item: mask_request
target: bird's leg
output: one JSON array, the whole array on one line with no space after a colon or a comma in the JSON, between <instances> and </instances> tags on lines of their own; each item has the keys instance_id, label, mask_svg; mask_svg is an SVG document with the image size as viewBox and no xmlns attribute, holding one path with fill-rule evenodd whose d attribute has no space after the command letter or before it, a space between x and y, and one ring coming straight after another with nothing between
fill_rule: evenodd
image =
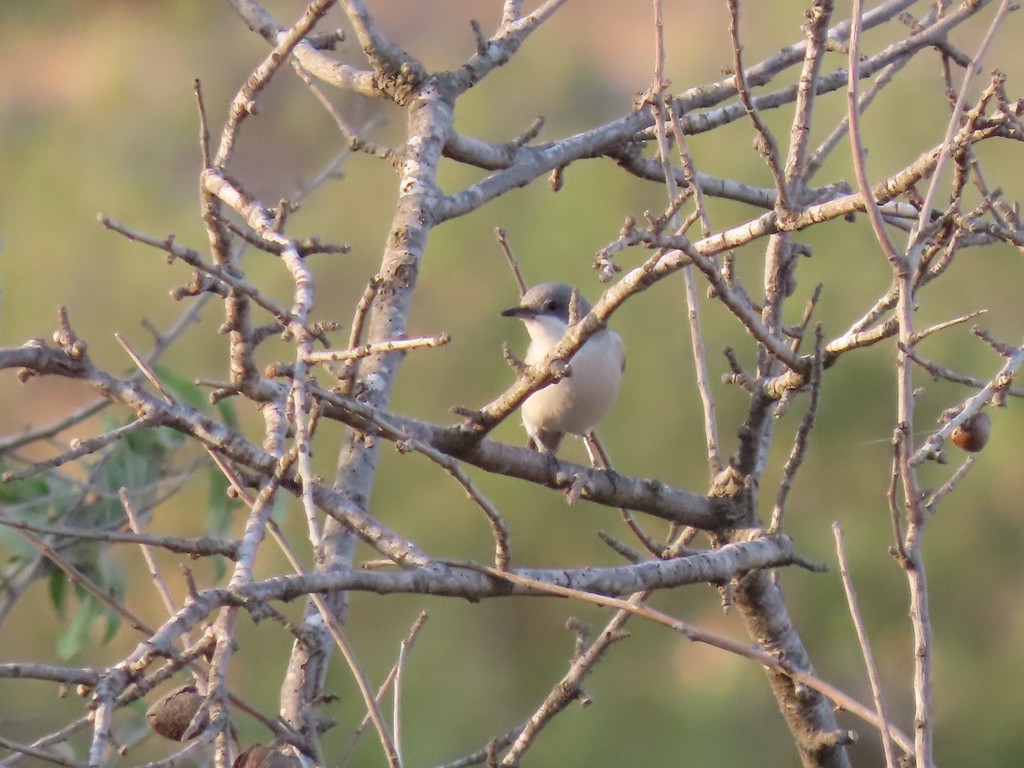
<instances>
[{"instance_id":1,"label":"bird's leg","mask_svg":"<svg viewBox=\"0 0 1024 768\"><path fill-rule=\"evenodd\" d=\"M592 430L583 436L584 443L592 467L600 469L610 469L610 461L606 452L597 437L596 432Z\"/></svg>"}]
</instances>

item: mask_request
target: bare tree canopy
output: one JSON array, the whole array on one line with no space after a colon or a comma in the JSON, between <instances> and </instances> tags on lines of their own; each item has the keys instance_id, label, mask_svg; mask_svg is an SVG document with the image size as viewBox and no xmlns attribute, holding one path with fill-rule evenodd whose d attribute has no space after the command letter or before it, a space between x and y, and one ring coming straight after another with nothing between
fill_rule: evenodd
<instances>
[{"instance_id":1,"label":"bare tree canopy","mask_svg":"<svg viewBox=\"0 0 1024 768\"><path fill-rule=\"evenodd\" d=\"M171 3L20 7L0 24L9 45L0 62L11 96L0 95L0 156L9 170L0 216L4 249L1 431L0 764L260 766L774 765L849 766L1017 765L1021 531L1015 375L1024 361L1019 287L1022 112L1016 6L1004 0L689 4L593 2L228 2L194 9ZM101 67L116 68L133 88L104 90ZM103 212L87 223L73 197ZM95 122L74 119L79 98Z\"/></svg>"}]
</instances>

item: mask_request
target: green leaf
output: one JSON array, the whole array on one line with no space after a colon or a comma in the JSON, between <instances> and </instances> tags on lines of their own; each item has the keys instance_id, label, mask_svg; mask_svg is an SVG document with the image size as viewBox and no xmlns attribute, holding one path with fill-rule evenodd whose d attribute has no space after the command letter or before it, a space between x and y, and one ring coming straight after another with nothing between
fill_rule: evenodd
<instances>
[{"instance_id":1,"label":"green leaf","mask_svg":"<svg viewBox=\"0 0 1024 768\"><path fill-rule=\"evenodd\" d=\"M105 609L106 625L105 631L101 639L101 644L105 645L111 641L116 634L121 625L122 619L121 614L109 608Z\"/></svg>"},{"instance_id":2,"label":"green leaf","mask_svg":"<svg viewBox=\"0 0 1024 768\"><path fill-rule=\"evenodd\" d=\"M64 572L59 570L55 570L51 573L48 584L50 600L59 616L63 616L66 597L67 578Z\"/></svg>"},{"instance_id":3,"label":"green leaf","mask_svg":"<svg viewBox=\"0 0 1024 768\"><path fill-rule=\"evenodd\" d=\"M61 658L67 660L92 643L92 630L98 620L103 619L104 625L100 643L105 645L116 635L122 623L122 618L119 612L87 592L79 584L74 584L73 589L78 598L78 604L65 631L57 640L57 652ZM87 575L104 592L116 600L124 596L123 574L117 561L103 557ZM51 581L51 596L58 589L61 606L67 604L66 587L69 582L66 578L60 579L57 587L58 580L54 577ZM55 575L63 577L63 572Z\"/></svg>"},{"instance_id":4,"label":"green leaf","mask_svg":"<svg viewBox=\"0 0 1024 768\"><path fill-rule=\"evenodd\" d=\"M100 560L98 573L95 578L97 585L107 594L116 599L122 598L125 594L123 570L119 561L111 557L105 557Z\"/></svg>"},{"instance_id":5,"label":"green leaf","mask_svg":"<svg viewBox=\"0 0 1024 768\"><path fill-rule=\"evenodd\" d=\"M52 520L63 520L66 516L68 509L73 505L77 507L81 499L81 489L72 483L69 478L55 471L47 474L46 480L49 491L48 505L52 511Z\"/></svg>"},{"instance_id":6,"label":"green leaf","mask_svg":"<svg viewBox=\"0 0 1024 768\"><path fill-rule=\"evenodd\" d=\"M47 496L50 490L46 481L42 475L36 475L31 477L6 483L0 482L0 504L7 505L23 504ZM6 463L0 461L0 474L9 470Z\"/></svg>"},{"instance_id":7,"label":"green leaf","mask_svg":"<svg viewBox=\"0 0 1024 768\"><path fill-rule=\"evenodd\" d=\"M7 551L5 557L8 561L21 563L28 561L35 557L38 552L25 539L18 530L6 527L0 527L0 548Z\"/></svg>"},{"instance_id":8,"label":"green leaf","mask_svg":"<svg viewBox=\"0 0 1024 768\"><path fill-rule=\"evenodd\" d=\"M100 615L100 604L91 595L87 595L73 616L66 630L57 640L57 652L61 659L68 660L76 655L89 644L90 630L94 620Z\"/></svg>"},{"instance_id":9,"label":"green leaf","mask_svg":"<svg viewBox=\"0 0 1024 768\"><path fill-rule=\"evenodd\" d=\"M124 518L124 512L116 495L122 486L130 491L136 507L141 511L148 507L155 497L157 490L154 485L164 473L168 465L170 454L180 445L184 438L165 428L137 430L129 434L112 448L99 464L96 475L96 484L107 497L88 507L86 520L94 525L102 526L120 523Z\"/></svg>"}]
</instances>

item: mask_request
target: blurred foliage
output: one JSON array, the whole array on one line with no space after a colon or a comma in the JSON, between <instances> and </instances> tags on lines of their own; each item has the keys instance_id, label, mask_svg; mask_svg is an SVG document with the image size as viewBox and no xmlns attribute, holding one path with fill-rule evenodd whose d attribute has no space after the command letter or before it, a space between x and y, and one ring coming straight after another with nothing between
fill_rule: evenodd
<instances>
[{"instance_id":1,"label":"blurred foliage","mask_svg":"<svg viewBox=\"0 0 1024 768\"><path fill-rule=\"evenodd\" d=\"M96 225L98 210L139 229L202 249L206 240L197 211L198 129L192 82L201 79L215 137L228 100L266 48L224 4L115 0L79 3L13 1L0 8L0 238L1 344L49 334L62 304L99 365L121 370L129 363L111 335L117 330L144 348L143 318L165 329L183 309L166 295L189 271ZM408 356L394 399L395 410L446 423L451 405L479 406L512 380L499 352L502 340L524 347L522 330L496 313L515 302L516 290L494 239L494 227L504 227L530 281L564 278L598 294L590 266L594 251L615 238L624 217L664 207L664 190L626 176L608 162L590 161L570 167L557 195L539 182L433 231L410 324L412 334L452 333L451 346ZM936 636L937 763L1016 766L1022 724L1016 683L1023 675L1022 477L1016 440L1024 427L1017 402L996 414L993 441L959 491L943 505L929 530L927 553ZM532 764L646 765L794 765L793 746L758 668L637 622L586 684L593 705L566 713L539 742ZM817 430L789 504L787 528L807 555L834 563L830 523L840 520L892 714L909 731L912 647L902 575L888 553L892 528L885 502L894 404L892 345L844 358L827 376ZM417 766L452 758L526 718L565 668L573 640L562 624L570 613L599 626L606 612L543 599L468 605L431 599L429 620L409 661L403 706L405 751ZM458 130L490 140L510 141L539 114L549 119L540 140L574 132L623 113L651 79L653 40L650 4L595 0L565 7L502 68L458 104ZM681 282L671 279L615 315L630 354L622 399L600 430L618 468L700 491L708 484ZM314 258L319 319L346 320L379 260L394 202L394 173L374 159L354 155L334 180L290 219L290 230L352 245L351 255ZM341 146L332 123L295 77L283 71L260 102L260 115L245 126L232 172L268 204L291 194ZM487 525L459 487L420 456L385 451L370 511L438 557L489 557ZM512 524L515 565L617 563L595 533L623 534L618 513L496 477L473 476ZM54 576L0 625L2 659L44 661L48 649L100 666L139 640ZM864 221L832 223L799 236L814 252L801 266L792 322L818 281L826 285L816 318L834 336L862 314L889 282L889 270ZM935 57L921 56L865 120L872 173L878 178L941 140L947 109ZM988 306L981 323L1008 342L1020 338L1020 257L1007 248L969 252L922 295L921 325ZM790 570L780 576L820 674L866 701L870 696L837 577ZM385 28L432 67L455 67L475 49L468 18L493 25L499 2L371 3ZM675 90L718 77L731 62L723 4L666 4L668 74ZM424 600L356 594L348 630L372 680L382 681ZM265 625L243 628L231 675L252 702L272 712L290 641L286 632ZM217 333L218 311L214 304L163 361L159 374L185 400L197 402L194 378L226 378L225 339ZM1 385L0 434L50 422L94 396L66 382L34 379L22 387L7 373ZM202 481L159 505L150 527L155 532L189 535L238 528L222 480ZM691 150L701 171L767 185L770 177L751 145L749 125L692 138ZM745 56L752 62L799 38L804 5L789 1L743 5ZM0 711L7 736L27 740L64 721L48 685L5 682ZM142 432L130 435L103 459L107 490L152 481L167 436ZM97 579L130 593L130 603L154 624L164 619L136 551L118 548L95 562ZM921 353L977 377L989 377L1001 362L961 327L925 341ZM741 637L742 629L710 587L659 596L659 604L696 623ZM728 369L718 351L728 343L749 363L754 345L716 303L704 302L704 318L715 377ZM331 671L331 688L342 698L326 712L340 721L326 746L340 755L361 715L351 677L339 660ZM74 494L46 477L0 488L5 507L46 493L51 516ZM400 137L403 118L394 108L333 97L353 122L385 119L374 140ZM767 512L804 400L777 424L778 446L761 488ZM288 276L271 257L256 253L245 262L250 277L279 300L288 301ZM990 58L1009 73L1010 93L1019 93L1023 64L1013 50L1020 20L1012 18ZM721 434L727 448L747 408L742 392L717 386ZM966 393L945 383L926 383L921 426ZM737 266L751 290L760 284L761 244L737 252ZM322 426L316 470L329 476L341 430ZM817 142L845 107L843 93L819 100ZM877 740L857 722L844 722L866 736L853 750L854 764L878 764ZM478 171L446 166L440 179L448 192L482 177ZM716 226L745 220L748 209L717 201L710 210ZM1021 197L1018 160L988 183ZM847 152L839 150L819 175L823 184L849 172ZM353 765L379 765L379 749L368 733ZM257 562L263 576L287 569L282 557L268 551ZM954 41L970 52L987 22L979 19ZM132 749L133 764L165 753L152 739ZM223 576L223 563L194 569L201 588ZM31 554L2 529L0 543L13 561ZM115 497L78 511L100 517L120 513ZM282 19L295 15L303 3L281 0L268 6ZM61 438L89 437L105 426L95 419ZM219 413L253 431L256 413ZM182 558L158 552L165 574L175 574ZM495 436L519 444L519 424L508 423ZM265 736L242 716L243 744ZM93 625L102 617L111 643L99 648ZM766 115L776 131L788 132L786 112ZM288 524L302 537L301 516L293 506ZM48 600L64 608L62 616L34 607ZM341 55L358 62L357 45L345 42Z\"/></svg>"},{"instance_id":2,"label":"blurred foliage","mask_svg":"<svg viewBox=\"0 0 1024 768\"><path fill-rule=\"evenodd\" d=\"M0 485L0 507L13 519L39 525L56 524L89 530L115 530L128 524L118 493L123 487L136 510L149 512L155 504L162 484L171 469L167 458L184 445L184 436L167 428L129 432L108 449L79 462L84 474L80 480L52 471ZM120 628L120 614L79 585L70 583L69 576L52 565L13 528L0 528L0 553L6 555L1 580L7 586L47 577L50 602L67 629L55 640L59 657L66 660L75 656L94 640L93 628L101 618L105 626L99 643L108 643ZM45 544L104 593L121 602L126 596L124 576L117 560L109 556L109 546L94 540L52 535ZM108 432L123 426L106 417L102 428Z\"/></svg>"}]
</instances>

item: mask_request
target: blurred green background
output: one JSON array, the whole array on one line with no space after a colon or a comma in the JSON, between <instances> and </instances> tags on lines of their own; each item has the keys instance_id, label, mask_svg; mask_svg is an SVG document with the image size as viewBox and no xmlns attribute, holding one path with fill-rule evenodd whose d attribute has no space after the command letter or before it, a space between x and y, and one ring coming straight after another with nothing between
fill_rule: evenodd
<instances>
[{"instance_id":1,"label":"blurred green background","mask_svg":"<svg viewBox=\"0 0 1024 768\"><path fill-rule=\"evenodd\" d=\"M8 347L51 334L62 304L98 364L120 371L129 368L114 331L144 350L151 340L142 319L164 329L184 310L167 292L188 280L187 268L102 229L94 218L101 211L140 230L203 250L206 239L197 210L198 130L192 80L201 79L215 138L233 93L267 47L222 3L5 1L0 6L0 284L0 343ZM394 398L396 411L448 423L452 406L484 404L512 380L499 345L526 346L523 329L497 315L518 297L492 231L504 227L530 281L576 281L592 299L601 290L590 268L595 250L614 240L625 216L662 211L665 190L596 160L571 166L557 195L541 180L431 234L411 321L412 334L452 333L450 347L408 356ZM978 464L930 525L926 544L934 622L938 764L1019 765L1024 589L1020 406L993 413L994 435ZM574 641L563 625L570 614L600 627L608 612L553 600L490 601L480 604L356 594L348 631L373 682L383 680L408 627L422 608L431 613L406 670L402 742L409 766L428 766L474 749L527 717L565 668ZM585 684L593 705L569 709L539 740L528 763L618 766L643 760L646 765L795 765L797 756L759 668L638 621ZM888 552L892 530L885 501L894 405L893 346L889 344L844 359L828 374L811 449L790 500L786 524L805 555L835 563L830 523L843 524L855 579L894 720L911 730L911 650L905 581ZM562 137L621 115L650 81L654 56L651 4L595 0L569 4L525 44L515 58L458 103L458 130L500 143L520 134L538 114L548 119L540 140ZM622 308L613 321L629 348L629 365L620 402L600 430L619 469L703 492L708 482L681 280L674 277ZM378 265L395 199L395 175L385 163L360 154L291 218L290 233L352 244L351 255L315 257L318 318L340 320L342 346L354 303ZM342 145L330 118L291 71L281 71L243 129L232 173L269 206L288 196ZM385 449L370 511L439 557L487 559L492 548L485 521L457 485L422 458ZM571 507L548 491L473 473L511 525L514 565L617 564L595 532L625 533L617 512L584 503ZM829 338L841 333L886 289L890 272L864 221L830 223L798 236L815 254L802 262L787 321L796 323L816 282L827 285L817 314ZM864 120L873 179L892 172L941 140L948 110L939 84L939 58L931 53L912 63ZM1009 343L1021 338L1020 254L998 247L964 252L946 277L921 294L920 327L983 307L982 325ZM821 675L865 701L871 696L835 569L823 575L789 569L781 576L791 610ZM372 2L383 28L432 69L457 67L475 50L469 19L491 31L501 10L499 1ZM667 75L676 90L718 78L731 61L724 4L666 3ZM251 700L273 713L290 639L279 627L244 621L230 679ZM51 684L1 680L0 734L26 742L82 712L82 702L58 699ZM0 434L56 419L93 396L67 381L33 380L22 386L9 372L0 379ZM0 628L0 660L53 661L62 623L40 582ZM744 122L694 140L690 148L700 171L762 185L771 183ZM799 38L804 5L788 1L744 5L741 32L749 65ZM218 306L212 305L163 363L187 379L227 377ZM1002 363L961 326L922 343L921 354L974 376L989 377ZM710 587L659 595L655 603L687 620L738 637L743 630ZM204 531L208 481L204 475L156 511L152 531L194 535ZM342 700L324 710L341 724L325 742L338 761L362 712L349 672L336 660L329 686ZM729 344L750 364L751 340L718 305L704 303L712 375L728 371L720 349ZM165 618L135 550L122 547L111 559L129 584L129 604L155 625ZM372 138L393 143L402 137L403 116L392 107L331 94L353 123L384 119ZM981 147L990 186L1020 197L1020 150L1006 143ZM1011 17L985 66L1006 70L1012 99L1021 84L1020 19ZM779 423L775 453L762 485L764 514L770 514L777 479L806 401L802 398ZM271 256L253 253L244 262L250 279L284 303L291 293L287 274ZM920 377L919 430L968 392ZM716 385L721 438L728 453L747 407L738 389ZM140 637L124 626L110 644L83 652L72 663L101 665L121 657ZM841 92L818 101L812 144L823 139L846 107ZM738 252L737 265L752 293L758 293L763 243ZM857 721L843 719L863 737L852 753L856 765L879 764L877 738ZM715 227L740 223L757 212L717 201L711 209ZM167 754L169 744L152 735L121 762L135 764ZM316 460L330 474L341 430L324 427ZM455 191L483 174L446 163L441 177L446 191ZM838 149L816 182L849 178L848 149ZM956 31L953 42L972 53L988 17ZM352 764L380 765L379 748L367 733ZM259 562L261 576L287 569L269 546ZM304 4L291 0L268 5L281 20L295 18ZM869 51L904 31L889 27L866 34ZM160 557L179 597L181 557ZM142 707L118 715L122 736L140 724ZM259 727L240 716L243 744L267 738ZM497 431L498 439L523 442L517 418ZM786 110L765 116L782 138L788 134ZM930 467L924 479L937 487L952 469ZM338 55L359 64L358 44L346 41ZM210 567L194 564L200 586L216 582ZM256 414L239 411L258 440ZM94 422L64 438L96 434ZM645 256L637 252L619 259L628 268ZM844 65L834 53L825 68Z\"/></svg>"}]
</instances>

